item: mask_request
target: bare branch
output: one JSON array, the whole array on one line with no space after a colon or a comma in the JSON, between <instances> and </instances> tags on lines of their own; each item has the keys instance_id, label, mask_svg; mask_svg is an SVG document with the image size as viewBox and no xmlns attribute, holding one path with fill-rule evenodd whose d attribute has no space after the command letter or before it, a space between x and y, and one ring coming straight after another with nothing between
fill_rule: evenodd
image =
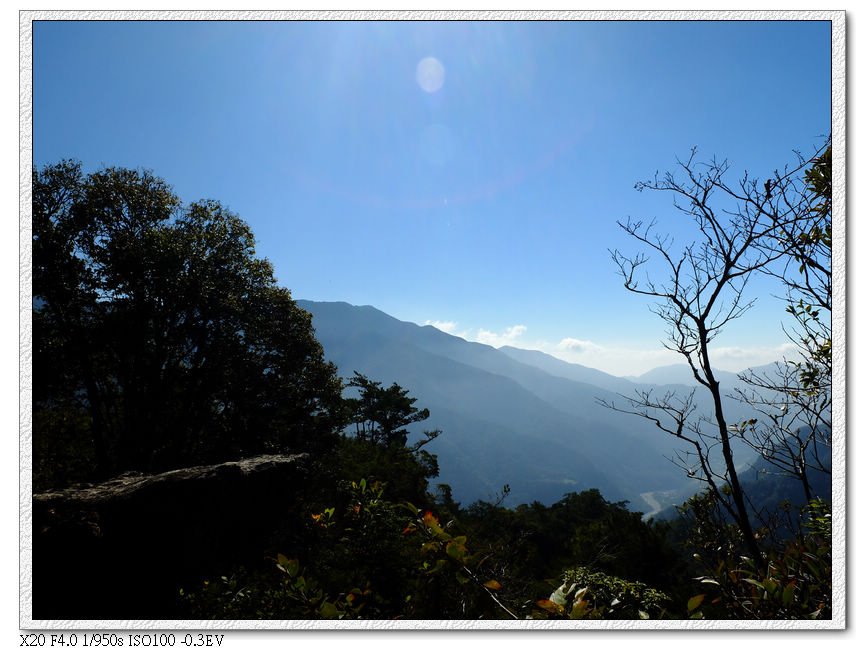
<instances>
[{"instance_id":1,"label":"bare branch","mask_svg":"<svg viewBox=\"0 0 865 650\"><path fill-rule=\"evenodd\" d=\"M618 225L653 255L664 279L660 284L648 274L649 255L642 253L629 257L614 249L610 253L629 292L654 299L652 310L668 326L665 347L683 356L697 382L712 396L713 420L694 414L693 395L683 399L668 394L657 397L647 390L625 399L625 406L603 402L610 409L643 417L688 446L689 452L676 452L674 461L696 480L703 481L736 522L756 562L762 562L751 524L747 501L738 479L731 441L741 439L779 469L806 480L807 468L821 465L817 439L825 432L826 393L819 391L831 363L826 326L812 307L831 308L831 213L826 193L807 192L803 175L807 166L826 160L824 155L807 160L800 156L793 168L776 171L762 183L747 173L732 185L725 179L731 165L726 161L697 162L694 148L687 159L677 161L683 181L670 172L636 184L637 191L652 190L672 193L674 208L692 221L697 239L676 252L672 238L656 234L656 224L628 219ZM788 373L780 392L797 398L780 417L776 404L755 394L739 393L739 398L754 407L764 422L728 424L712 362L711 345L727 324L743 316L755 303L756 298L745 295L750 280L756 272L781 279L790 295L804 297L788 309L799 322L796 339L806 361L793 366L803 390L794 390ZM824 167L807 180L815 187L827 183ZM796 436L795 425L808 420L813 436ZM710 462L716 448L724 460L723 469L713 470ZM798 263L798 278L789 272ZM755 381L752 388L770 388Z\"/></svg>"}]
</instances>

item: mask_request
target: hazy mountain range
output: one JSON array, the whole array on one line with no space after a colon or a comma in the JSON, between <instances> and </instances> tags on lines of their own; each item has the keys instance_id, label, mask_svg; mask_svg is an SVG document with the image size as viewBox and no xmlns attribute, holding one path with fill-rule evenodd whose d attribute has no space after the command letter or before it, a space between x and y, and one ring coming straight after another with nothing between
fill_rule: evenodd
<instances>
[{"instance_id":1,"label":"hazy mountain range","mask_svg":"<svg viewBox=\"0 0 865 650\"><path fill-rule=\"evenodd\" d=\"M437 482L450 483L455 499L464 503L493 498L507 483L511 489L508 505L536 501L552 503L567 493L597 487L609 501L629 500L634 510L650 511L669 504L661 497L682 494L699 487L668 459L675 451L674 439L640 417L616 412L599 404L599 399L623 404L621 395L632 395L636 389L688 391L688 386L656 386L648 381L655 377L687 380L687 368L652 371L634 381L554 358L543 353L508 347L497 349L447 334L431 326L421 326L396 319L372 307L298 300L299 305L313 314L313 326L329 360L335 362L344 378L357 371L387 386L395 381L417 398L416 406L430 408L431 414L422 429L442 429L442 434L427 448L439 458L441 473ZM747 412L737 402L729 402L730 419L745 419ZM708 409L708 400L697 392L703 408ZM744 463L753 458L742 455ZM732 382L735 374L723 379Z\"/></svg>"}]
</instances>

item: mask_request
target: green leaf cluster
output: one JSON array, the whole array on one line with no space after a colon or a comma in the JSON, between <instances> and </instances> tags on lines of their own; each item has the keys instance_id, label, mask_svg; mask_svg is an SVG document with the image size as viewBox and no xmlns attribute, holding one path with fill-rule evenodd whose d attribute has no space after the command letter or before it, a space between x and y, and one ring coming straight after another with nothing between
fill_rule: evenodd
<instances>
[{"instance_id":1,"label":"green leaf cluster","mask_svg":"<svg viewBox=\"0 0 865 650\"><path fill-rule=\"evenodd\" d=\"M673 600L668 595L637 581L630 581L581 567L565 571L562 583L548 598L537 602L536 616L547 618L590 619L628 619L639 620L665 618L669 617L667 610Z\"/></svg>"}]
</instances>

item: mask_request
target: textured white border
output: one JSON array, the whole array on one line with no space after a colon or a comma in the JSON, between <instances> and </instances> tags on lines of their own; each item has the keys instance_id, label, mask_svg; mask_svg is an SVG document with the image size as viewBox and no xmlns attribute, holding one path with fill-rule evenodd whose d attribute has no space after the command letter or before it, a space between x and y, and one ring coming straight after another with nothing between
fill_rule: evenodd
<instances>
[{"instance_id":1,"label":"textured white border","mask_svg":"<svg viewBox=\"0 0 865 650\"><path fill-rule=\"evenodd\" d=\"M847 152L846 113L846 16L841 12L832 19L832 152L833 162L832 195L833 213L832 281L833 295L832 333L833 357L832 397L832 505L833 613L846 628L847 582L847 542L848 538L846 501L847 493L847 348L846 329L847 315L846 234L847 214L846 169Z\"/></svg>"},{"instance_id":2,"label":"textured white border","mask_svg":"<svg viewBox=\"0 0 865 650\"><path fill-rule=\"evenodd\" d=\"M843 11L508 11L209 11L144 11L108 10L104 11L20 11L19 16L20 73L19 78L19 212L20 216L19 261L19 469L20 581L19 628L27 630L469 630L846 630L847 576L846 445L846 204L846 17ZM832 22L833 247L833 348L833 619L829 621L466 621L227 621L165 620L154 621L32 620L32 460L31 437L32 379L31 175L32 171L32 26L34 20L495 20L521 21L528 20L823 20Z\"/></svg>"}]
</instances>

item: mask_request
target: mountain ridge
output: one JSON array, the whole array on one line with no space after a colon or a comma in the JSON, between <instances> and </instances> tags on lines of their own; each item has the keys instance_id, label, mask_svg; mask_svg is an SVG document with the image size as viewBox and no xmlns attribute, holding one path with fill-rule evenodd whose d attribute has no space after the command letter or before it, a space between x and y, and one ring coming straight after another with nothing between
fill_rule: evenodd
<instances>
[{"instance_id":1,"label":"mountain ridge","mask_svg":"<svg viewBox=\"0 0 865 650\"><path fill-rule=\"evenodd\" d=\"M517 358L521 353L463 340L436 328L398 320L370 305L357 307L345 302L296 301L313 316L313 326L329 360L348 378L355 371L386 384L396 381L432 413L424 428L441 428L444 433L427 448L438 455L442 481L451 484L456 499L466 501L488 498L506 483L511 486L511 499L516 502L555 502L566 492L597 486L609 499L630 501L637 510L652 506L641 494L683 489L688 482L682 471L667 459L676 449L672 439L645 419L613 411L599 403L622 398L610 388L636 389L639 385L590 368L577 367L575 376L607 382L609 388L556 375ZM546 359L532 355L537 363L547 363Z\"/></svg>"}]
</instances>

